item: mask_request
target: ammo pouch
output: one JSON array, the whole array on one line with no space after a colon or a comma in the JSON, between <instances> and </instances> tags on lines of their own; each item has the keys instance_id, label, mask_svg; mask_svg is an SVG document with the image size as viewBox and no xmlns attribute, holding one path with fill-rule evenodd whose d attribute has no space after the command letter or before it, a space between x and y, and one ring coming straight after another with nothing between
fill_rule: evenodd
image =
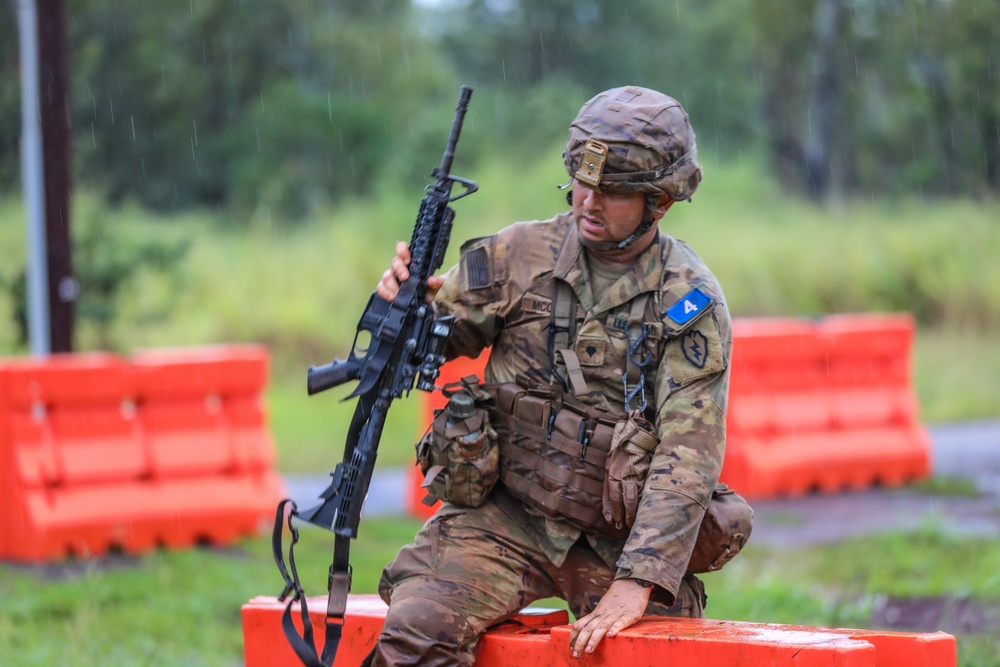
<instances>
[{"instance_id":1,"label":"ammo pouch","mask_svg":"<svg viewBox=\"0 0 1000 667\"><path fill-rule=\"evenodd\" d=\"M606 467L602 508L605 520L619 529L623 526L631 528L634 523L644 486L651 464L653 453L659 443L654 426L644 418L640 410L634 410L616 424Z\"/></svg>"},{"instance_id":2,"label":"ammo pouch","mask_svg":"<svg viewBox=\"0 0 1000 667\"><path fill-rule=\"evenodd\" d=\"M515 383L489 386L496 400L490 416L498 433L501 451L500 480L512 495L527 502L547 516L565 520L586 532L596 532L618 539L628 537L628 528L615 529L603 516L602 499L606 464L617 420L599 411L580 404L567 395L542 389L526 389Z\"/></svg>"},{"instance_id":3,"label":"ammo pouch","mask_svg":"<svg viewBox=\"0 0 1000 667\"><path fill-rule=\"evenodd\" d=\"M687 569L688 574L711 572L721 568L739 553L749 538L752 529L753 511L744 498L722 483L718 483L714 491L700 527L690 562Z\"/></svg>"},{"instance_id":4,"label":"ammo pouch","mask_svg":"<svg viewBox=\"0 0 1000 667\"><path fill-rule=\"evenodd\" d=\"M441 390L449 399L447 407L435 410L431 428L417 445L417 461L424 476L421 486L429 491L423 502L430 506L438 499L461 506L476 507L484 503L498 480L499 468L499 453L496 433L491 426L486 406L492 398L477 383L477 378L471 376L447 385Z\"/></svg>"}]
</instances>

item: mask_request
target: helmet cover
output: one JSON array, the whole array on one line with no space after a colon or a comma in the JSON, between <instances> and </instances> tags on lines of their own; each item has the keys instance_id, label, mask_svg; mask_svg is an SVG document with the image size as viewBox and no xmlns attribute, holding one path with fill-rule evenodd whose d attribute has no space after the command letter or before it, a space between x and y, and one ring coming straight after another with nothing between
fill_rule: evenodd
<instances>
[{"instance_id":1,"label":"helmet cover","mask_svg":"<svg viewBox=\"0 0 1000 667\"><path fill-rule=\"evenodd\" d=\"M651 89L634 86L627 86L602 92L585 103L569 128L569 140L563 155L565 167L572 177L593 188L608 192L641 192L655 195L662 192L677 200L689 200L702 179L702 171L697 159L695 135L685 110L675 99Z\"/></svg>"}]
</instances>

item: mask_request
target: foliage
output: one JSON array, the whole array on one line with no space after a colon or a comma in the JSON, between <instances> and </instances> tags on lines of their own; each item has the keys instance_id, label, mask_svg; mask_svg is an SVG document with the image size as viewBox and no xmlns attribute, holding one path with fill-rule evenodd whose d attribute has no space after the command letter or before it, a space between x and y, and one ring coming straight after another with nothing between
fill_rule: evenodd
<instances>
[{"instance_id":1,"label":"foliage","mask_svg":"<svg viewBox=\"0 0 1000 667\"><path fill-rule=\"evenodd\" d=\"M185 277L184 260L193 241L161 226L149 225L145 215L132 206L115 212L108 211L91 195L76 198L72 232L77 290L75 307L77 344L80 348L119 351L130 348L129 332L137 328L159 326L172 318L178 295L183 292ZM9 328L1 325L0 348L9 352L22 350L27 342L26 292L20 209L12 206L13 210L0 213L0 219L8 220L12 234L0 238L0 247L10 247L7 272L0 271L0 313L10 312Z\"/></svg>"},{"instance_id":2,"label":"foliage","mask_svg":"<svg viewBox=\"0 0 1000 667\"><path fill-rule=\"evenodd\" d=\"M85 335L89 332L93 337L92 345L104 350L121 350L129 345L126 340L116 340L111 331L120 318L120 307L127 291L141 292L142 310L136 314L132 324L156 325L168 319L175 304L175 298L181 287L181 265L191 243L190 239L169 239L159 230L146 232L140 237L135 229L116 224L117 220L94 207L81 207L83 215L77 216L73 229L74 267L79 290L76 308L78 323ZM152 284L158 277L165 288L158 295Z\"/></svg>"},{"instance_id":3,"label":"foliage","mask_svg":"<svg viewBox=\"0 0 1000 667\"><path fill-rule=\"evenodd\" d=\"M19 45L17 28L18 22L15 10L15 3L6 3L0 10L0 184L10 184L10 189L19 182L20 162L20 136L21 116L19 91L17 85L20 80L18 51Z\"/></svg>"},{"instance_id":4,"label":"foliage","mask_svg":"<svg viewBox=\"0 0 1000 667\"><path fill-rule=\"evenodd\" d=\"M678 98L691 113L703 157L732 159L765 148L770 159L762 164L786 189L817 196L872 193L954 195L996 193L1000 187L1000 88L997 84L1000 7L992 1L858 0L656 2L639 0L613 7L590 0L474 0L347 2L240 0L223 3L124 3L72 0L68 3L76 170L80 183L101 189L113 203L128 198L163 211L202 206L233 208L243 216L261 211L292 220L308 219L320 206L383 188L414 185L426 174L422 156L439 150L442 125L461 79L478 87L460 160L490 161L498 154L525 164L534 161L538 147L565 136L565 126L584 100L603 88L631 83L658 88ZM15 182L18 123L16 21L0 22L0 65L9 76L0 78L0 177Z\"/></svg>"},{"instance_id":5,"label":"foliage","mask_svg":"<svg viewBox=\"0 0 1000 667\"><path fill-rule=\"evenodd\" d=\"M888 3L868 0L812 0L791 5L781 0L758 1L752 24L757 35L755 52L764 93L764 122L768 125L767 139L775 166L785 182L808 192L817 179L806 159L820 141L829 151L820 167L832 173L829 189L856 193L913 192L951 195L1000 190L1000 97L996 68L1000 5L986 1L942 2L935 0L900 0ZM824 29L830 32L837 47L824 52L818 44ZM831 136L822 137L821 118L826 113L832 118Z\"/></svg>"},{"instance_id":6,"label":"foliage","mask_svg":"<svg viewBox=\"0 0 1000 667\"><path fill-rule=\"evenodd\" d=\"M367 192L382 165L391 161L407 143L408 126L417 109L442 98L445 66L422 39L408 30L409 2L364 3L271 2L267 0L238 0L222 3L75 2L71 4L73 50L79 55L73 89L78 158L83 179L102 188L113 203L129 195L157 209L176 209L199 205L223 206L233 204L246 211L262 206L280 215L301 219L316 205L348 192Z\"/></svg>"},{"instance_id":7,"label":"foliage","mask_svg":"<svg viewBox=\"0 0 1000 667\"><path fill-rule=\"evenodd\" d=\"M444 4L438 11L444 23L442 43L462 71L487 85L520 92L547 85L550 78L567 79L590 93L615 85L633 83L658 88L679 98L690 112L703 147L729 155L765 143L771 156L771 165L785 187L819 197L831 193L912 192L950 194L1000 190L1000 105L995 66L1000 7L984 0L970 2L838 0L731 2L712 0L686 5L645 0L608 10L604 5L587 0L469 0Z\"/></svg>"},{"instance_id":8,"label":"foliage","mask_svg":"<svg viewBox=\"0 0 1000 667\"><path fill-rule=\"evenodd\" d=\"M569 82L581 92L557 107L538 109L540 124L559 128L543 140L565 135L565 128L583 102L601 89L628 84L641 85L662 90L680 100L691 114L703 145L733 153L756 135L754 110L759 97L751 66L752 33L742 28L750 19L752 3L710 0L692 4L655 2L646 0L613 6L587 0L470 0L442 5L432 17L441 24L443 46L463 74L487 90L514 102L534 94L535 89ZM524 150L533 145L521 135L531 124L506 124L500 116L490 129L507 144Z\"/></svg>"}]
</instances>

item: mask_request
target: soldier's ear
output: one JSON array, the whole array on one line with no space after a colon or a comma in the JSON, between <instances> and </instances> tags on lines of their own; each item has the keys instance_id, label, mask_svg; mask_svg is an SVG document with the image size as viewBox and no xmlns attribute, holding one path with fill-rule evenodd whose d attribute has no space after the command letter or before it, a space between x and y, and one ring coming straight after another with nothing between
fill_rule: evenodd
<instances>
[{"instance_id":1,"label":"soldier's ear","mask_svg":"<svg viewBox=\"0 0 1000 667\"><path fill-rule=\"evenodd\" d=\"M568 189L570 190L567 190L565 195L567 204L571 206L572 206L572 189Z\"/></svg>"},{"instance_id":2,"label":"soldier's ear","mask_svg":"<svg viewBox=\"0 0 1000 667\"><path fill-rule=\"evenodd\" d=\"M654 219L659 220L669 209L675 202L676 200L664 193L660 193L654 209Z\"/></svg>"}]
</instances>

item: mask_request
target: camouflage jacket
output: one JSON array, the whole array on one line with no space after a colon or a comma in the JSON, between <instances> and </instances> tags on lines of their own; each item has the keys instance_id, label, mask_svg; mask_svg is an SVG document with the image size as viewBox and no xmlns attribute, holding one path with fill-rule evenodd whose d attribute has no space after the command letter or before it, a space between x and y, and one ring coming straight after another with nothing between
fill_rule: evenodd
<instances>
[{"instance_id":1,"label":"camouflage jacket","mask_svg":"<svg viewBox=\"0 0 1000 667\"><path fill-rule=\"evenodd\" d=\"M606 293L595 298L590 286L587 254L579 239L571 212L547 221L517 223L492 236L473 239L463 244L459 263L449 271L435 301L440 314L455 314L458 321L448 346L448 356L475 356L492 346L485 373L487 383L513 382L519 376L547 386L551 381L547 331L556 280L566 281L576 294L578 323L575 347L590 393L582 400L613 415L625 415L623 381L630 302L640 293L651 293L646 305L649 345L654 358L646 377L649 413L660 438L645 485L636 520L624 543L596 534L585 536L599 555L623 577L646 579L675 594L684 574L706 508L719 475L724 454L726 405L732 337L730 319L720 286L699 257L684 243L662 233ZM526 505L530 520L528 530L553 562L560 565L581 531L564 522L548 518Z\"/></svg>"}]
</instances>

